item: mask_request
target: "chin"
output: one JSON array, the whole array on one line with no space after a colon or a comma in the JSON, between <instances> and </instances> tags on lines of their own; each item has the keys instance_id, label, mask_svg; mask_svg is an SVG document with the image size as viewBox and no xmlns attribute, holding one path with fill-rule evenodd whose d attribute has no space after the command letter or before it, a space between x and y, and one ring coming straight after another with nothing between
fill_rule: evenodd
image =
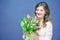
<instances>
[{"instance_id":1,"label":"chin","mask_svg":"<svg viewBox=\"0 0 60 40\"><path fill-rule=\"evenodd\" d=\"M38 18L43 18L39 16Z\"/></svg>"},{"instance_id":2,"label":"chin","mask_svg":"<svg viewBox=\"0 0 60 40\"><path fill-rule=\"evenodd\" d=\"M38 18L42 18L42 16L38 16Z\"/></svg>"}]
</instances>

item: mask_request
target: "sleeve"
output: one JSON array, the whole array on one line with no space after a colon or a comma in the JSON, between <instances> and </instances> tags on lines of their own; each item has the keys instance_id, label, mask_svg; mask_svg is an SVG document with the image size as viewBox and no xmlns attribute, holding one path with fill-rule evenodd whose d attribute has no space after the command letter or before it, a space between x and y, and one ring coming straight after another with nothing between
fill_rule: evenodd
<instances>
[{"instance_id":1,"label":"sleeve","mask_svg":"<svg viewBox=\"0 0 60 40\"><path fill-rule=\"evenodd\" d=\"M22 37L24 40L24 33Z\"/></svg>"},{"instance_id":2,"label":"sleeve","mask_svg":"<svg viewBox=\"0 0 60 40\"><path fill-rule=\"evenodd\" d=\"M52 39L53 31L52 23L51 22L47 22L46 34L46 37Z\"/></svg>"},{"instance_id":3,"label":"sleeve","mask_svg":"<svg viewBox=\"0 0 60 40\"><path fill-rule=\"evenodd\" d=\"M25 35L26 35L24 31L23 32L22 38L25 39Z\"/></svg>"}]
</instances>

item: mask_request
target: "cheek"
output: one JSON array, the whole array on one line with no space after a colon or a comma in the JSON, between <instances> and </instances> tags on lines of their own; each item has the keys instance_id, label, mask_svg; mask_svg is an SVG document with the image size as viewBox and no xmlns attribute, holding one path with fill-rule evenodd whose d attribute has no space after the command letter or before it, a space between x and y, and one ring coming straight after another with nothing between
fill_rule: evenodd
<instances>
[{"instance_id":1,"label":"cheek","mask_svg":"<svg viewBox=\"0 0 60 40\"><path fill-rule=\"evenodd\" d=\"M38 12L39 11L35 11L36 15Z\"/></svg>"},{"instance_id":2,"label":"cheek","mask_svg":"<svg viewBox=\"0 0 60 40\"><path fill-rule=\"evenodd\" d=\"M45 11L41 11L40 13L44 15L45 13Z\"/></svg>"}]
</instances>

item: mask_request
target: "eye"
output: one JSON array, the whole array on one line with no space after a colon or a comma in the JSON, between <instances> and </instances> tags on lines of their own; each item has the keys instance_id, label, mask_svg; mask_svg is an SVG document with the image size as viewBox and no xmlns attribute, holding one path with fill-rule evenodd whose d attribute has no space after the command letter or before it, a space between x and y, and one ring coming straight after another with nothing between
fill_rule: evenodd
<instances>
[{"instance_id":1,"label":"eye","mask_svg":"<svg viewBox=\"0 0 60 40\"><path fill-rule=\"evenodd\" d=\"M38 10L35 11L41 11L42 13L43 10L36 9Z\"/></svg>"},{"instance_id":2,"label":"eye","mask_svg":"<svg viewBox=\"0 0 60 40\"><path fill-rule=\"evenodd\" d=\"M38 11L39 11L39 9L35 10Z\"/></svg>"},{"instance_id":3,"label":"eye","mask_svg":"<svg viewBox=\"0 0 60 40\"><path fill-rule=\"evenodd\" d=\"M39 10L42 11L44 10Z\"/></svg>"}]
</instances>

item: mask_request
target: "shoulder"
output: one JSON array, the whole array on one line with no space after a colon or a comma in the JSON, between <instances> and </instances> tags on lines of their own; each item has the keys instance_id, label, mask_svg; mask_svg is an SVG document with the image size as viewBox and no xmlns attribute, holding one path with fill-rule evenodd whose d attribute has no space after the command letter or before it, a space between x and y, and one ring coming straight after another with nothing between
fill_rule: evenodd
<instances>
[{"instance_id":1,"label":"shoulder","mask_svg":"<svg viewBox=\"0 0 60 40\"><path fill-rule=\"evenodd\" d=\"M48 21L47 23L46 21L46 25L52 25L52 21Z\"/></svg>"},{"instance_id":2,"label":"shoulder","mask_svg":"<svg viewBox=\"0 0 60 40\"><path fill-rule=\"evenodd\" d=\"M52 23L53 22L49 21L47 22L46 23L46 27L51 28L52 28Z\"/></svg>"}]
</instances>

